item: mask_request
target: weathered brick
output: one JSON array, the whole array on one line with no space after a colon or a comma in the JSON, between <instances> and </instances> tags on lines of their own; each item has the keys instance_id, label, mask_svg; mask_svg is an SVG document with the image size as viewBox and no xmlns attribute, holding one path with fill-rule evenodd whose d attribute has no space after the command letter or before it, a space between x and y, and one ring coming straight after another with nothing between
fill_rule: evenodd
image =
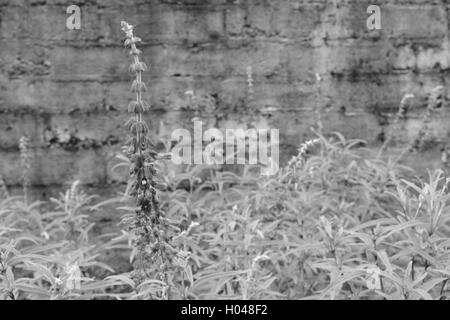
<instances>
[{"instance_id":1,"label":"weathered brick","mask_svg":"<svg viewBox=\"0 0 450 320\"><path fill-rule=\"evenodd\" d=\"M386 4L388 5L382 6L382 28L390 37L405 38L438 38L443 39L447 37L448 31L448 20L445 7L440 5L416 5L414 4L402 6Z\"/></svg>"},{"instance_id":2,"label":"weathered brick","mask_svg":"<svg viewBox=\"0 0 450 320\"><path fill-rule=\"evenodd\" d=\"M23 134L31 136L37 159L34 165L33 182L39 184L57 184L76 178L92 184L121 182L121 176L111 172L114 156L126 135L123 123L128 117L126 108L133 95L129 90L133 76L128 73L130 58L124 48L120 20L127 20L136 26L136 32L142 39L143 60L151 67L143 76L150 90L144 95L154 108L146 117L153 131L158 131L162 120L166 123L168 131L189 125L194 112L183 110L187 105L184 93L189 89L214 101L218 126L236 125L248 121L279 128L282 139L282 159L286 159L304 139L310 138L316 105L324 109L323 123L327 132L340 131L349 136L377 143L380 135L385 130L405 93L412 93L416 95L405 123L404 142L416 133L430 90L449 81L449 48L448 42L450 5L441 1L413 0L374 1L368 0L250 0L164 0L102 0L78 1L82 11L82 29L71 31L65 28L67 1L63 0L0 1L0 173L7 176L8 184L19 184L21 175L17 144ZM433 135L440 141L448 141L448 109L446 101L438 119L433 119ZM381 5L382 30L368 30L366 24L368 16L367 7L373 4ZM252 67L254 86L253 105L249 106L246 69ZM322 96L318 97L315 73L322 76ZM257 119L252 118L256 110L260 112Z\"/></svg>"}]
</instances>

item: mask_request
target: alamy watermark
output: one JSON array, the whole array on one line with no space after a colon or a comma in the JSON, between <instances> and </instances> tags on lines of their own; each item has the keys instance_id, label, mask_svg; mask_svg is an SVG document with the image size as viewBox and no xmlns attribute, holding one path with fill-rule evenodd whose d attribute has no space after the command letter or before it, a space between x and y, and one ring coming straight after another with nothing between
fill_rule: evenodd
<instances>
[{"instance_id":1,"label":"alamy watermark","mask_svg":"<svg viewBox=\"0 0 450 320\"><path fill-rule=\"evenodd\" d=\"M375 5L370 5L367 9L367 13L372 15L368 16L367 23L367 28L370 30L380 30L381 28L381 9L379 6Z\"/></svg>"},{"instance_id":2,"label":"alamy watermark","mask_svg":"<svg viewBox=\"0 0 450 320\"><path fill-rule=\"evenodd\" d=\"M67 276L67 280L66 278L65 285L67 290L77 290L81 289L81 279L82 275L79 267L76 263L71 265L67 264L65 267L65 273Z\"/></svg>"},{"instance_id":3,"label":"alamy watermark","mask_svg":"<svg viewBox=\"0 0 450 320\"><path fill-rule=\"evenodd\" d=\"M56 278L56 285L61 289L67 291L80 290L81 288L82 273L77 263L66 263L62 270L61 278Z\"/></svg>"},{"instance_id":4,"label":"alamy watermark","mask_svg":"<svg viewBox=\"0 0 450 320\"><path fill-rule=\"evenodd\" d=\"M279 129L224 129L225 134L220 130L216 128L210 128L203 132L203 122L195 120L194 122L193 139L190 131L186 129L177 129L172 132L172 141L178 141L178 143L172 150L172 160L174 164L217 165L231 164L244 165L261 165L261 175L269 176L276 174L279 169Z\"/></svg>"},{"instance_id":5,"label":"alamy watermark","mask_svg":"<svg viewBox=\"0 0 450 320\"><path fill-rule=\"evenodd\" d=\"M66 21L66 27L70 30L81 30L81 10L79 6L75 5L71 5L67 7L66 13L71 16L69 16ZM367 18L366 25L369 30L381 30L381 8L377 5L370 5L367 9L367 13L371 15Z\"/></svg>"},{"instance_id":6,"label":"alamy watermark","mask_svg":"<svg viewBox=\"0 0 450 320\"><path fill-rule=\"evenodd\" d=\"M81 28L81 10L79 6L76 5L72 5L67 8L66 13L71 16L69 16L66 21L66 27L70 30L80 30Z\"/></svg>"}]
</instances>

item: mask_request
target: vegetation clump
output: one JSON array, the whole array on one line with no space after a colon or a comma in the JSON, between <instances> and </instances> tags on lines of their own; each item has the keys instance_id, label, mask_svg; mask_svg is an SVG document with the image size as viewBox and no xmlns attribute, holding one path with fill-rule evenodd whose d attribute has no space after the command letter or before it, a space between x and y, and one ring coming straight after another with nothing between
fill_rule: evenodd
<instances>
[{"instance_id":1,"label":"vegetation clump","mask_svg":"<svg viewBox=\"0 0 450 320\"><path fill-rule=\"evenodd\" d=\"M310 299L432 300L448 299L450 272L450 177L442 170L430 171L426 179L416 178L413 170L401 164L403 156L421 147L429 128L429 121L439 101L439 88L432 93L424 120L424 124L416 139L395 158L385 154L394 139L395 130L391 131L386 141L378 152L361 148L363 141L346 139L338 133L325 135L323 120L317 107L317 134L299 147L298 154L273 176L262 176L249 165L237 173L216 165L189 166L175 174L164 162L169 156L157 152L150 138L150 129L144 119L150 105L144 101L145 86L142 76L147 67L140 59L139 38L134 35L133 25L121 22L132 61L130 68L135 77L131 88L135 98L127 107L132 117L127 123L129 134L119 166L129 168L129 181L125 194L102 202L84 192L78 180L64 192L47 202L33 202L28 194L31 188L29 151L31 142L25 138L20 141L23 166L23 196L12 197L4 181L0 176L0 298L9 300L28 299ZM101 210L113 214L110 206L127 212L122 221L126 228L119 233L97 234L91 215ZM106 255L129 256L130 269L116 270L106 263ZM403 99L394 123L394 130L404 116L411 95ZM252 75L249 68L250 95L254 95ZM322 78L318 75L317 82L319 92ZM171 141L161 141L167 147Z\"/></svg>"}]
</instances>

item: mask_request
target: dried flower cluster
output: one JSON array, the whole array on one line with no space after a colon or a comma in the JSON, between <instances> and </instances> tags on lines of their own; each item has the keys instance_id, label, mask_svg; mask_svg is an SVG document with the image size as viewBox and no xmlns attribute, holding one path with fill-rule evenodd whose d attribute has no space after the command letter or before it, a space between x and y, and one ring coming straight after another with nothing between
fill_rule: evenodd
<instances>
[{"instance_id":1,"label":"dried flower cluster","mask_svg":"<svg viewBox=\"0 0 450 320\"><path fill-rule=\"evenodd\" d=\"M130 71L136 75L131 88L136 97L129 105L128 112L135 115L126 123L131 135L125 148L126 155L131 160L130 178L127 193L137 201L134 217L128 222L134 237L135 257L135 277L137 283L141 283L147 279L158 279L168 285L167 275L177 251L170 244L173 232L177 229L163 215L158 201L157 192L162 189L162 184L158 178L156 163L157 159L165 158L157 153L148 137L149 129L143 118L143 113L149 110L149 104L144 101L142 97L146 87L142 80L142 73L148 68L139 58L141 51L135 46L142 40L133 34L133 26L122 21L122 29L126 35L125 46L131 49L130 54L133 58L133 62L130 67Z\"/></svg>"},{"instance_id":2,"label":"dried flower cluster","mask_svg":"<svg viewBox=\"0 0 450 320\"><path fill-rule=\"evenodd\" d=\"M426 111L422 119L422 126L413 142L404 149L397 158L396 162L400 161L407 154L411 152L416 152L422 148L426 137L429 133L430 127L430 121L433 114L440 103L442 103L442 93L444 88L442 86L438 86L432 90L429 97Z\"/></svg>"},{"instance_id":3,"label":"dried flower cluster","mask_svg":"<svg viewBox=\"0 0 450 320\"><path fill-rule=\"evenodd\" d=\"M409 101L414 98L414 94L405 94L402 99L397 113L392 124L392 128L387 135L387 136L381 148L380 147L379 156L380 156L384 153L389 146L392 141L393 141L395 132L400 128L398 128L400 120L404 118L408 107L408 101Z\"/></svg>"},{"instance_id":4,"label":"dried flower cluster","mask_svg":"<svg viewBox=\"0 0 450 320\"><path fill-rule=\"evenodd\" d=\"M6 186L6 184L2 176L0 174L0 199L5 199L9 198L9 194L8 190Z\"/></svg>"},{"instance_id":5,"label":"dried flower cluster","mask_svg":"<svg viewBox=\"0 0 450 320\"><path fill-rule=\"evenodd\" d=\"M309 149L318 144L321 142L321 139L317 138L316 139L312 139L305 142L301 145L298 151L298 155L294 157L289 161L288 166L288 167L295 168L299 166L304 161L305 157L306 156Z\"/></svg>"},{"instance_id":6,"label":"dried flower cluster","mask_svg":"<svg viewBox=\"0 0 450 320\"><path fill-rule=\"evenodd\" d=\"M423 125L420 130L411 148L411 151L415 151L419 150L422 146L425 138L429 131L430 119L438 105L441 101L442 97L442 92L444 88L441 86L437 86L439 87L434 88L431 93L429 99L426 112L423 118Z\"/></svg>"},{"instance_id":7,"label":"dried flower cluster","mask_svg":"<svg viewBox=\"0 0 450 320\"><path fill-rule=\"evenodd\" d=\"M22 175L23 191L25 202L26 204L28 201L28 190L31 184L30 178L31 162L31 155L29 151L29 146L30 142L28 137L24 136L20 139L19 143L20 155L21 159L22 171Z\"/></svg>"},{"instance_id":8,"label":"dried flower cluster","mask_svg":"<svg viewBox=\"0 0 450 320\"><path fill-rule=\"evenodd\" d=\"M254 85L253 70L251 66L248 66L246 70L247 75L247 79L248 97L249 101L253 100L254 96Z\"/></svg>"},{"instance_id":9,"label":"dried flower cluster","mask_svg":"<svg viewBox=\"0 0 450 320\"><path fill-rule=\"evenodd\" d=\"M317 131L319 134L323 134L323 128L322 113L323 111L321 105L322 87L322 83L323 79L319 73L316 73L316 89L317 87L316 96L316 105L314 111L316 119Z\"/></svg>"}]
</instances>

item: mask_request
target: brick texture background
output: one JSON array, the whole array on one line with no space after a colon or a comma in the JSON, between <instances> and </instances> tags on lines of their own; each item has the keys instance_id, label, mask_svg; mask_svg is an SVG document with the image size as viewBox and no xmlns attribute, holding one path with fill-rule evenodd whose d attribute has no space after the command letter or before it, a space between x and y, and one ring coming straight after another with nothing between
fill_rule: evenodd
<instances>
[{"instance_id":1,"label":"brick texture background","mask_svg":"<svg viewBox=\"0 0 450 320\"><path fill-rule=\"evenodd\" d=\"M222 127L240 125L251 121L259 125L280 129L282 160L288 158L304 140L311 137L310 127L314 124L314 108L319 107L323 110L323 121L326 132L339 131L349 138L361 138L373 145L380 144L404 93L414 93L416 97L397 137L400 142L410 141L418 129L429 91L438 85L446 86L449 79L449 34L450 0L399 0L381 1L347 0L175 0L0 0L0 172L9 186L20 185L21 173L18 143L22 135L30 136L34 159L32 166L32 183L38 187L60 186L77 179L96 188L113 185L123 179L111 170L115 155L124 141L127 104L132 96L129 90L132 76L127 72L129 58L122 44L121 19L136 25L136 34L142 38L143 59L151 68L144 76L149 88L147 96L153 107L147 117L156 133L160 131L162 119L166 130L187 125L195 112L186 109L185 91L192 90L212 104L215 125ZM431 146L420 155L421 162L430 166L440 166L440 150L449 140L449 111L445 102L432 119ZM81 31L66 29L66 8L72 4L80 5L82 15ZM370 31L366 28L367 7L372 4L381 5L382 29ZM250 65L253 71L254 83L254 99L249 99L246 70ZM315 73L321 74L323 82L320 96L316 87Z\"/></svg>"}]
</instances>

